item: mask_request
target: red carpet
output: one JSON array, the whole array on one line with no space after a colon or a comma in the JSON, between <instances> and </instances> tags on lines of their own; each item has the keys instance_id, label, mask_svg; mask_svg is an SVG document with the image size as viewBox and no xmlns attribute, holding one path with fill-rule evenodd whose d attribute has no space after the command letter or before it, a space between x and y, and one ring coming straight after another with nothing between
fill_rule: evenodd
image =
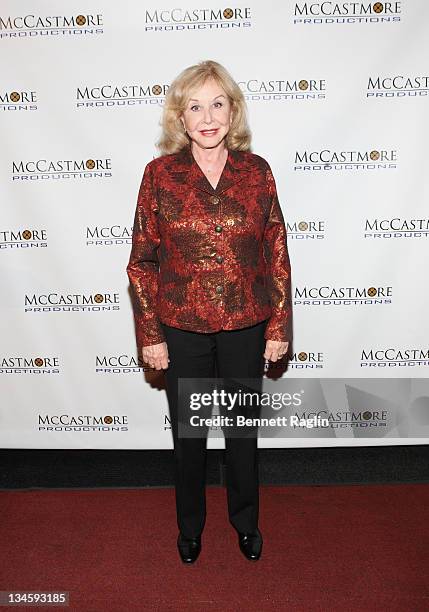
<instances>
[{"instance_id":1,"label":"red carpet","mask_svg":"<svg viewBox=\"0 0 429 612\"><path fill-rule=\"evenodd\" d=\"M249 562L240 554L235 532L227 520L225 489L211 486L207 491L208 513L201 554L195 565L183 566L176 550L176 529L173 489L128 489L4 491L0 494L0 539L1 561L0 590L64 590L70 593L70 607L39 607L40 610L68 610L88 612L170 611L252 611L275 610L304 612L359 611L419 612L429 610L429 485L410 484L406 485L261 487L260 527L264 537L263 557L257 562ZM5 610L22 608L0 607Z\"/></svg>"}]
</instances>

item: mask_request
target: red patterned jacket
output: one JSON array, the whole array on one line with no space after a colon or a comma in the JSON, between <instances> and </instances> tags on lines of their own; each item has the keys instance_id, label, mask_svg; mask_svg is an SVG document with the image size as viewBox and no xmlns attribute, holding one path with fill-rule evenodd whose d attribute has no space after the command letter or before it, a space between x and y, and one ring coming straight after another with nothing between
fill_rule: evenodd
<instances>
[{"instance_id":1,"label":"red patterned jacket","mask_svg":"<svg viewBox=\"0 0 429 612\"><path fill-rule=\"evenodd\" d=\"M215 190L196 162L189 145L177 153L154 158L145 168L138 196L134 222L132 245L127 271L131 286L138 349L165 341L160 321L181 329L205 333L248 327L269 318L265 333L265 339L288 341L291 337L290 263L288 254L286 229L276 190L275 181L268 162L260 156L249 152L229 150L227 161Z\"/></svg>"}]
</instances>

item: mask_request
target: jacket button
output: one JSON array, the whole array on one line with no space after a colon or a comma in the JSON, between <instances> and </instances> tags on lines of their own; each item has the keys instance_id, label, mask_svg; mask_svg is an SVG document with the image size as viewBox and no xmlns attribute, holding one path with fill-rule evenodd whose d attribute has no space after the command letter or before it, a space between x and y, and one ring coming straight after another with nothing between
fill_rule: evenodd
<instances>
[{"instance_id":1,"label":"jacket button","mask_svg":"<svg viewBox=\"0 0 429 612\"><path fill-rule=\"evenodd\" d=\"M216 258L217 263L219 263L219 264L223 262L223 256L219 255L217 255Z\"/></svg>"},{"instance_id":2,"label":"jacket button","mask_svg":"<svg viewBox=\"0 0 429 612\"><path fill-rule=\"evenodd\" d=\"M219 233L222 232L222 226L218 225L216 225L215 230L215 231Z\"/></svg>"},{"instance_id":3,"label":"jacket button","mask_svg":"<svg viewBox=\"0 0 429 612\"><path fill-rule=\"evenodd\" d=\"M219 285L217 286L216 287L216 293L221 294L223 291L223 286Z\"/></svg>"},{"instance_id":4,"label":"jacket button","mask_svg":"<svg viewBox=\"0 0 429 612\"><path fill-rule=\"evenodd\" d=\"M212 196L211 199L212 203L216 205L217 204L219 203L220 199L216 196Z\"/></svg>"}]
</instances>

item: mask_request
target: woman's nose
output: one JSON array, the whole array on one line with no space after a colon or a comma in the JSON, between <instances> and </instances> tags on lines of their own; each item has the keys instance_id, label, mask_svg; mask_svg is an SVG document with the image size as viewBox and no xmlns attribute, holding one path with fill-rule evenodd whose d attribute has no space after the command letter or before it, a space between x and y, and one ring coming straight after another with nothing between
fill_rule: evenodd
<instances>
[{"instance_id":1,"label":"woman's nose","mask_svg":"<svg viewBox=\"0 0 429 612\"><path fill-rule=\"evenodd\" d=\"M210 124L212 120L211 111L211 109L210 108L206 108L204 111L204 122Z\"/></svg>"}]
</instances>

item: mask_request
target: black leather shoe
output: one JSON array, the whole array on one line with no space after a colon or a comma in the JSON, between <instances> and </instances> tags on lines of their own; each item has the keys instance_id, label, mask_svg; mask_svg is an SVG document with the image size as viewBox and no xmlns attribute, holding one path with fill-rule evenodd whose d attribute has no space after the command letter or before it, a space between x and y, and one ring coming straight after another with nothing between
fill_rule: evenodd
<instances>
[{"instance_id":1,"label":"black leather shoe","mask_svg":"<svg viewBox=\"0 0 429 612\"><path fill-rule=\"evenodd\" d=\"M179 534L177 544L180 556L182 561L187 564L194 563L198 557L200 553L201 549L201 536L194 538L187 538L180 533Z\"/></svg>"},{"instance_id":2,"label":"black leather shoe","mask_svg":"<svg viewBox=\"0 0 429 612\"><path fill-rule=\"evenodd\" d=\"M245 557L249 560L258 560L261 554L263 542L262 535L257 528L256 531L252 533L242 533L238 532L239 546L241 551Z\"/></svg>"}]
</instances>

